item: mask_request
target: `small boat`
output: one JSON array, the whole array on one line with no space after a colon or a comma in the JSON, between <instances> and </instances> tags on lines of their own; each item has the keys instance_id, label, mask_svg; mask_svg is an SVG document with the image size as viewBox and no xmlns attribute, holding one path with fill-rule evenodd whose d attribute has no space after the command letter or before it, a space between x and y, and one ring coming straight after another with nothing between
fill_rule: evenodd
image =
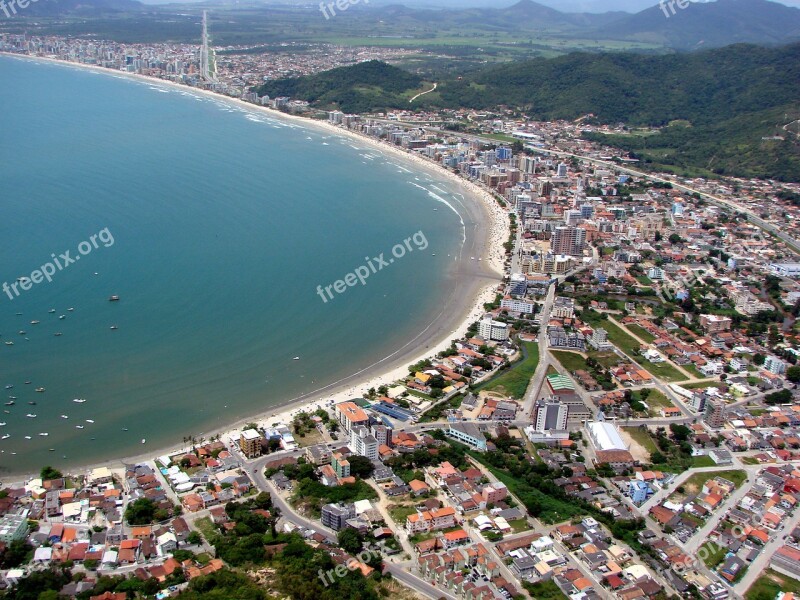
<instances>
[{"instance_id":1,"label":"small boat","mask_svg":"<svg viewBox=\"0 0 800 600\"><path fill-rule=\"evenodd\" d=\"M14 345L12 344L14 343L10 341L6 341L5 344L5 345L10 346Z\"/></svg>"},{"instance_id":2,"label":"small boat","mask_svg":"<svg viewBox=\"0 0 800 600\"><path fill-rule=\"evenodd\" d=\"M24 313L19 312L16 313L17 316L20 316Z\"/></svg>"},{"instance_id":3,"label":"small boat","mask_svg":"<svg viewBox=\"0 0 800 600\"><path fill-rule=\"evenodd\" d=\"M24 383L27 385L29 385L33 382L29 381L25 381Z\"/></svg>"},{"instance_id":4,"label":"small boat","mask_svg":"<svg viewBox=\"0 0 800 600\"><path fill-rule=\"evenodd\" d=\"M120 297L116 295L112 295L111 297L110 295L109 301L113 302L115 301L119 301L120 299Z\"/></svg>"},{"instance_id":5,"label":"small boat","mask_svg":"<svg viewBox=\"0 0 800 600\"><path fill-rule=\"evenodd\" d=\"M475 257L470 257L471 260L475 260Z\"/></svg>"},{"instance_id":6,"label":"small boat","mask_svg":"<svg viewBox=\"0 0 800 600\"><path fill-rule=\"evenodd\" d=\"M67 419L69 418L68 415L63 415L62 413L61 418L63 419Z\"/></svg>"},{"instance_id":7,"label":"small boat","mask_svg":"<svg viewBox=\"0 0 800 600\"><path fill-rule=\"evenodd\" d=\"M43 387L39 387L38 389L37 387L35 391L41 393L45 392L45 388Z\"/></svg>"},{"instance_id":8,"label":"small boat","mask_svg":"<svg viewBox=\"0 0 800 600\"><path fill-rule=\"evenodd\" d=\"M10 434L6 434L4 435L3 435L0 439L4 440L9 438L10 436Z\"/></svg>"},{"instance_id":9,"label":"small boat","mask_svg":"<svg viewBox=\"0 0 800 600\"><path fill-rule=\"evenodd\" d=\"M128 428L122 428L122 431L127 432L128 430Z\"/></svg>"},{"instance_id":10,"label":"small boat","mask_svg":"<svg viewBox=\"0 0 800 600\"><path fill-rule=\"evenodd\" d=\"M57 332L53 335L56 337L58 337L62 336L62 333L61 332Z\"/></svg>"},{"instance_id":11,"label":"small boat","mask_svg":"<svg viewBox=\"0 0 800 600\"><path fill-rule=\"evenodd\" d=\"M94 420L88 419L86 419L86 422L92 424L94 423Z\"/></svg>"},{"instance_id":12,"label":"small boat","mask_svg":"<svg viewBox=\"0 0 800 600\"><path fill-rule=\"evenodd\" d=\"M32 325L36 325L40 323L41 322L37 320L33 320L29 323Z\"/></svg>"},{"instance_id":13,"label":"small boat","mask_svg":"<svg viewBox=\"0 0 800 600\"><path fill-rule=\"evenodd\" d=\"M145 444L146 443L146 439L144 437L141 441L141 444Z\"/></svg>"},{"instance_id":14,"label":"small boat","mask_svg":"<svg viewBox=\"0 0 800 600\"><path fill-rule=\"evenodd\" d=\"M70 312L74 311L74 309L75 308L71 307L69 308L68 309L69 313Z\"/></svg>"},{"instance_id":15,"label":"small boat","mask_svg":"<svg viewBox=\"0 0 800 600\"><path fill-rule=\"evenodd\" d=\"M5 403L6 406L13 406L15 403L15 401L13 400L10 401Z\"/></svg>"},{"instance_id":16,"label":"small boat","mask_svg":"<svg viewBox=\"0 0 800 600\"><path fill-rule=\"evenodd\" d=\"M51 314L53 314L57 311L53 308L52 308L48 311Z\"/></svg>"},{"instance_id":17,"label":"small boat","mask_svg":"<svg viewBox=\"0 0 800 600\"><path fill-rule=\"evenodd\" d=\"M26 417L31 418L36 418L37 416L37 415L32 413L28 413L26 416Z\"/></svg>"},{"instance_id":18,"label":"small boat","mask_svg":"<svg viewBox=\"0 0 800 600\"><path fill-rule=\"evenodd\" d=\"M78 429L82 429L85 427L81 425L76 425L76 428Z\"/></svg>"},{"instance_id":19,"label":"small boat","mask_svg":"<svg viewBox=\"0 0 800 600\"><path fill-rule=\"evenodd\" d=\"M5 389L13 389L14 386L10 384L5 386Z\"/></svg>"},{"instance_id":20,"label":"small boat","mask_svg":"<svg viewBox=\"0 0 800 600\"><path fill-rule=\"evenodd\" d=\"M117 330L118 328L118 326L114 325L109 328L112 330Z\"/></svg>"},{"instance_id":21,"label":"small boat","mask_svg":"<svg viewBox=\"0 0 800 600\"><path fill-rule=\"evenodd\" d=\"M0 426L4 426L8 423L4 422L0 422Z\"/></svg>"},{"instance_id":22,"label":"small boat","mask_svg":"<svg viewBox=\"0 0 800 600\"><path fill-rule=\"evenodd\" d=\"M61 315L57 318L59 318L59 320L63 320L67 317L65 315Z\"/></svg>"},{"instance_id":23,"label":"small boat","mask_svg":"<svg viewBox=\"0 0 800 600\"><path fill-rule=\"evenodd\" d=\"M28 404L31 405L36 405L36 401L29 401Z\"/></svg>"},{"instance_id":24,"label":"small boat","mask_svg":"<svg viewBox=\"0 0 800 600\"><path fill-rule=\"evenodd\" d=\"M17 333L20 335L24 335L27 333L23 330L21 330Z\"/></svg>"},{"instance_id":25,"label":"small boat","mask_svg":"<svg viewBox=\"0 0 800 600\"><path fill-rule=\"evenodd\" d=\"M23 437L27 440L33 439L30 437L32 436L27 436L27 435Z\"/></svg>"},{"instance_id":26,"label":"small boat","mask_svg":"<svg viewBox=\"0 0 800 600\"><path fill-rule=\"evenodd\" d=\"M42 432L40 433L39 434L39 435L45 437L49 435L50 434L46 432Z\"/></svg>"},{"instance_id":27,"label":"small boat","mask_svg":"<svg viewBox=\"0 0 800 600\"><path fill-rule=\"evenodd\" d=\"M300 358L301 357L297 356L292 359L294 360L300 360Z\"/></svg>"},{"instance_id":28,"label":"small boat","mask_svg":"<svg viewBox=\"0 0 800 600\"><path fill-rule=\"evenodd\" d=\"M18 398L15 396L9 396L8 398L11 400L15 400Z\"/></svg>"},{"instance_id":29,"label":"small boat","mask_svg":"<svg viewBox=\"0 0 800 600\"><path fill-rule=\"evenodd\" d=\"M86 401L86 399L81 399L75 398L77 399L73 399L73 402L78 403L85 403Z\"/></svg>"}]
</instances>

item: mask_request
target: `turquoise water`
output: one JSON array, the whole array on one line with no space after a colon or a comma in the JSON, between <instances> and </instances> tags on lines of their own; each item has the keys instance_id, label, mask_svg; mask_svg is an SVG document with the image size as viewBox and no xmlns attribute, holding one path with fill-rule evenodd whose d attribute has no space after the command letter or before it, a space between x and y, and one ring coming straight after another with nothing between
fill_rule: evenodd
<instances>
[{"instance_id":1,"label":"turquoise water","mask_svg":"<svg viewBox=\"0 0 800 600\"><path fill-rule=\"evenodd\" d=\"M456 276L456 256L473 224L459 215L461 198L449 185L354 141L186 92L64 66L0 57L0 283L13 283L66 251L81 258L18 296L0 293L0 343L0 375L0 392L18 397L1 417L0 472L35 470L45 463L66 466L90 463L174 444L309 393L375 363L415 337L438 315ZM413 251L324 304L317 294L317 285L327 286L381 253L390 258L393 245L421 230L429 245L424 251L412 242Z\"/></svg>"}]
</instances>

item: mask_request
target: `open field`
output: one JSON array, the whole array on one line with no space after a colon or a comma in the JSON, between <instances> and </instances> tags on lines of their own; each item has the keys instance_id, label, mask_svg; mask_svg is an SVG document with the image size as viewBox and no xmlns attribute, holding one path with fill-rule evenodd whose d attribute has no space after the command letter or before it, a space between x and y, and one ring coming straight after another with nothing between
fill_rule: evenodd
<instances>
[{"instance_id":1,"label":"open field","mask_svg":"<svg viewBox=\"0 0 800 600\"><path fill-rule=\"evenodd\" d=\"M656 338L649 332L640 326L635 324L631 324L626 326L629 331L643 340L648 343L652 343Z\"/></svg>"},{"instance_id":2,"label":"open field","mask_svg":"<svg viewBox=\"0 0 800 600\"><path fill-rule=\"evenodd\" d=\"M532 377L536 370L539 360L539 350L538 343L534 342L525 342L523 345L527 353L527 357L513 365L508 369L484 384L475 389L477 390L494 391L519 399L523 398Z\"/></svg>"},{"instance_id":3,"label":"open field","mask_svg":"<svg viewBox=\"0 0 800 600\"><path fill-rule=\"evenodd\" d=\"M745 600L773 600L779 591L794 593L800 592L800 581L779 573L771 569L767 569L752 585L745 594Z\"/></svg>"},{"instance_id":4,"label":"open field","mask_svg":"<svg viewBox=\"0 0 800 600\"><path fill-rule=\"evenodd\" d=\"M585 358L576 352L562 351L551 351L551 353L567 371L572 372L579 370L588 370Z\"/></svg>"},{"instance_id":5,"label":"open field","mask_svg":"<svg viewBox=\"0 0 800 600\"><path fill-rule=\"evenodd\" d=\"M646 429L642 429L639 427L624 427L620 430L631 437L630 438L650 454L659 451L652 437Z\"/></svg>"}]
</instances>

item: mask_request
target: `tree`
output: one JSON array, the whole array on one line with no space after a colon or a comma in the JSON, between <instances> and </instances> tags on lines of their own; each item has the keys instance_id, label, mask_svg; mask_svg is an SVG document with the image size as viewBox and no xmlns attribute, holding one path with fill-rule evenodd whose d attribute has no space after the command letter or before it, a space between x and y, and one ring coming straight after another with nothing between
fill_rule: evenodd
<instances>
[{"instance_id":1,"label":"tree","mask_svg":"<svg viewBox=\"0 0 800 600\"><path fill-rule=\"evenodd\" d=\"M365 479L371 476L374 470L374 466L368 458L358 455L352 455L348 457L348 461L350 464L350 473L355 476Z\"/></svg>"},{"instance_id":2,"label":"tree","mask_svg":"<svg viewBox=\"0 0 800 600\"><path fill-rule=\"evenodd\" d=\"M796 383L800 382L800 366L791 366L786 371L786 379L792 383Z\"/></svg>"},{"instance_id":3,"label":"tree","mask_svg":"<svg viewBox=\"0 0 800 600\"><path fill-rule=\"evenodd\" d=\"M140 498L127 505L125 512L125 518L128 523L132 525L145 525L151 523L154 519L157 508L154 502L146 498Z\"/></svg>"},{"instance_id":4,"label":"tree","mask_svg":"<svg viewBox=\"0 0 800 600\"><path fill-rule=\"evenodd\" d=\"M338 546L350 554L356 554L362 549L362 540L361 536L357 530L349 527L338 532L337 537Z\"/></svg>"},{"instance_id":5,"label":"tree","mask_svg":"<svg viewBox=\"0 0 800 600\"><path fill-rule=\"evenodd\" d=\"M13 540L0 556L0 568L6 569L18 567L26 561L33 548L26 540Z\"/></svg>"},{"instance_id":6,"label":"tree","mask_svg":"<svg viewBox=\"0 0 800 600\"><path fill-rule=\"evenodd\" d=\"M62 473L58 470L48 465L49 466L44 466L41 470L40 475L43 480L48 480L59 479L63 477Z\"/></svg>"}]
</instances>

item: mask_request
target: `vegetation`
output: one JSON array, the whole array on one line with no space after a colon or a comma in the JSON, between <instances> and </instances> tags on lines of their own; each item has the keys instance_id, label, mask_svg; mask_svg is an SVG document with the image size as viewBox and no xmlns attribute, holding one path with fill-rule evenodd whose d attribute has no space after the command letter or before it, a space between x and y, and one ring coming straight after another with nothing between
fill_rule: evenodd
<instances>
[{"instance_id":1,"label":"vegetation","mask_svg":"<svg viewBox=\"0 0 800 600\"><path fill-rule=\"evenodd\" d=\"M537 342L524 342L522 345L524 358L489 381L477 387L476 390L495 391L517 399L523 398L526 392L531 379L536 370L539 360L539 348Z\"/></svg>"},{"instance_id":2,"label":"vegetation","mask_svg":"<svg viewBox=\"0 0 800 600\"><path fill-rule=\"evenodd\" d=\"M50 466L46 466L41 469L40 476L43 480L48 480L59 479L63 477L62 473L58 470Z\"/></svg>"},{"instance_id":3,"label":"vegetation","mask_svg":"<svg viewBox=\"0 0 800 600\"><path fill-rule=\"evenodd\" d=\"M125 520L131 525L144 525L152 523L155 519L157 508L156 504L148 498L140 498L130 503L129 503L125 511Z\"/></svg>"},{"instance_id":4,"label":"vegetation","mask_svg":"<svg viewBox=\"0 0 800 600\"><path fill-rule=\"evenodd\" d=\"M523 583L524 588L532 598L539 600L566 600L567 598L554 582L551 580L536 583L532 583L525 581Z\"/></svg>"},{"instance_id":5,"label":"vegetation","mask_svg":"<svg viewBox=\"0 0 800 600\"><path fill-rule=\"evenodd\" d=\"M795 593L800 592L800 581L779 573L771 569L767 569L752 585L745 594L745 600L774 600L779 591Z\"/></svg>"}]
</instances>

